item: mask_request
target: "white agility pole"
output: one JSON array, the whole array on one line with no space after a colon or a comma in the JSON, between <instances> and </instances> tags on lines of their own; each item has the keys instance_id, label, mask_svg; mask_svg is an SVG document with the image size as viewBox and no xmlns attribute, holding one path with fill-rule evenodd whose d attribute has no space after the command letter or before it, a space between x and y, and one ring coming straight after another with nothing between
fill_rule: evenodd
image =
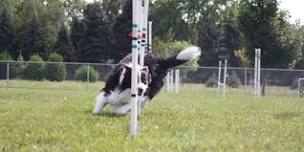
<instances>
[{"instance_id":1,"label":"white agility pole","mask_svg":"<svg viewBox=\"0 0 304 152\"><path fill-rule=\"evenodd\" d=\"M149 21L148 24L148 32L149 30L148 39L148 48L149 52L152 52L152 21Z\"/></svg>"},{"instance_id":2,"label":"white agility pole","mask_svg":"<svg viewBox=\"0 0 304 152\"><path fill-rule=\"evenodd\" d=\"M217 88L218 86L217 91L217 95L219 96L220 95L221 81L221 77L222 65L222 61L219 61L218 75L218 84Z\"/></svg>"},{"instance_id":3,"label":"white agility pole","mask_svg":"<svg viewBox=\"0 0 304 152\"><path fill-rule=\"evenodd\" d=\"M144 56L147 49L147 36L148 20L148 10L149 0L140 0L141 5L140 8L141 13L140 14L140 32L141 30L140 37L141 41L140 54L140 65L143 66L144 66Z\"/></svg>"},{"instance_id":4,"label":"white agility pole","mask_svg":"<svg viewBox=\"0 0 304 152\"><path fill-rule=\"evenodd\" d=\"M260 78L261 74L261 49L255 49L255 62L254 77L254 94L256 98L257 96L258 100L261 96L261 84L260 86L261 80Z\"/></svg>"},{"instance_id":5,"label":"white agility pole","mask_svg":"<svg viewBox=\"0 0 304 152\"><path fill-rule=\"evenodd\" d=\"M258 83L257 87L258 91L258 98L262 97L261 96L261 49L258 49L258 66L257 79Z\"/></svg>"},{"instance_id":6,"label":"white agility pole","mask_svg":"<svg viewBox=\"0 0 304 152\"><path fill-rule=\"evenodd\" d=\"M139 12L140 10L139 19L139 29L140 41L139 58L139 64L140 66L144 66L144 58L147 48L147 30L148 22L147 24L148 18L148 6L149 0L138 0L140 1ZM140 102L138 102L138 115L140 114L141 110ZM142 81L139 78L138 82Z\"/></svg>"},{"instance_id":7,"label":"white agility pole","mask_svg":"<svg viewBox=\"0 0 304 152\"><path fill-rule=\"evenodd\" d=\"M179 93L180 77L180 71L181 70L177 69L175 71L175 93Z\"/></svg>"},{"instance_id":8,"label":"white agility pole","mask_svg":"<svg viewBox=\"0 0 304 152\"><path fill-rule=\"evenodd\" d=\"M223 85L223 95L225 98L226 94L226 87L227 73L227 60L225 60L224 67L224 78L223 82L224 80Z\"/></svg>"},{"instance_id":9,"label":"white agility pole","mask_svg":"<svg viewBox=\"0 0 304 152\"><path fill-rule=\"evenodd\" d=\"M257 97L257 61L258 63L257 58L257 49L255 49L255 58L254 62L255 60L254 69L254 96Z\"/></svg>"},{"instance_id":10,"label":"white agility pole","mask_svg":"<svg viewBox=\"0 0 304 152\"><path fill-rule=\"evenodd\" d=\"M170 92L174 92L174 71L172 68L170 71Z\"/></svg>"},{"instance_id":11,"label":"white agility pole","mask_svg":"<svg viewBox=\"0 0 304 152\"><path fill-rule=\"evenodd\" d=\"M221 94L224 98L226 95L226 91L227 75L227 60L225 60L224 63L224 67L222 67L222 61L219 61L218 77L217 95L220 96ZM222 69L224 70L223 73L223 82L221 82L222 80Z\"/></svg>"},{"instance_id":12,"label":"white agility pole","mask_svg":"<svg viewBox=\"0 0 304 152\"><path fill-rule=\"evenodd\" d=\"M174 88L174 76L173 69L172 69L168 71L166 77L166 89L168 93L169 93L173 92Z\"/></svg>"},{"instance_id":13,"label":"white agility pole","mask_svg":"<svg viewBox=\"0 0 304 152\"><path fill-rule=\"evenodd\" d=\"M166 91L169 92L170 92L170 72L168 71L166 75Z\"/></svg>"},{"instance_id":14,"label":"white agility pole","mask_svg":"<svg viewBox=\"0 0 304 152\"><path fill-rule=\"evenodd\" d=\"M131 137L135 137L137 133L138 123L138 96L137 92L138 88L138 79L137 75L138 69L138 52L140 47L139 44L140 43L138 39L139 23L139 13L140 15L139 8L139 0L133 0L132 3L133 7L132 14L133 19L132 20L132 65L131 84L131 120L130 131Z\"/></svg>"}]
</instances>

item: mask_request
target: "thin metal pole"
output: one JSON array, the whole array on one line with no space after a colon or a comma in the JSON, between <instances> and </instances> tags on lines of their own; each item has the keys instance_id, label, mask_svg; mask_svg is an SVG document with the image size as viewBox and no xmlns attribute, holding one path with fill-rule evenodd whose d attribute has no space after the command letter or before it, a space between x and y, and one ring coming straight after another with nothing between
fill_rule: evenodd
<instances>
[{"instance_id":1,"label":"thin metal pole","mask_svg":"<svg viewBox=\"0 0 304 152\"><path fill-rule=\"evenodd\" d=\"M152 51L152 23L153 25L152 21L150 21L148 22L149 26L148 28L149 32L149 36L148 43L148 48L151 53Z\"/></svg>"},{"instance_id":2,"label":"thin metal pole","mask_svg":"<svg viewBox=\"0 0 304 152\"><path fill-rule=\"evenodd\" d=\"M138 70L138 55L140 47L140 33L138 33L140 29L139 20L140 16L140 12L139 9L141 8L138 0L133 0L132 3L133 7L132 11L133 15L132 26L132 64L131 83L131 116L130 133L132 138L134 138L135 137L137 133L138 123L138 96L137 92L138 88L138 78L137 74Z\"/></svg>"}]
</instances>

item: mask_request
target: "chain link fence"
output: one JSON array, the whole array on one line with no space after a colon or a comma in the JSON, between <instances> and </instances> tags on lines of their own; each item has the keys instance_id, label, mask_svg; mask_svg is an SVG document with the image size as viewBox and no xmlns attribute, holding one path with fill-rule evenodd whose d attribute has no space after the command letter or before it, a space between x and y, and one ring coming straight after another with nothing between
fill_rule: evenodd
<instances>
[{"instance_id":1,"label":"chain link fence","mask_svg":"<svg viewBox=\"0 0 304 152\"><path fill-rule=\"evenodd\" d=\"M304 70L277 69L261 69L261 89L262 95L279 95L288 96L286 95L297 96L297 83L299 78L304 77ZM217 89L218 77L218 67L200 67L196 69L190 69L190 67L179 67L181 74L180 79L182 84L199 84L202 91L212 91L215 93ZM239 94L254 94L253 86L254 84L254 68L243 68L227 67L227 82L226 93L227 95L236 93Z\"/></svg>"},{"instance_id":2,"label":"chain link fence","mask_svg":"<svg viewBox=\"0 0 304 152\"><path fill-rule=\"evenodd\" d=\"M28 62L6 61L0 61L0 89L11 88L44 89L81 90L92 90L101 89L108 76L116 65L117 64L102 64L80 63L67 63L45 62ZM297 85L298 79L304 77L304 70L274 69L261 69L261 77L262 95L268 95L297 96ZM217 89L218 67L197 67L199 68L181 66L177 68L180 70L180 89L188 89L198 90L202 92L207 92L216 93ZM227 72L227 80L226 95L233 94L249 94L253 95L254 69L252 68L242 68L228 67Z\"/></svg>"}]
</instances>

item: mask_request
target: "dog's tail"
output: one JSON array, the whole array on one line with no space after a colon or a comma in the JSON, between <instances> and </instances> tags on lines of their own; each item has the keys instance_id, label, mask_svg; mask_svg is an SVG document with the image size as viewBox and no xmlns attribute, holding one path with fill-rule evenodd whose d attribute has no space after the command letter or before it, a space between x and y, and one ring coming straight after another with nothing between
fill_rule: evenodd
<instances>
[{"instance_id":1,"label":"dog's tail","mask_svg":"<svg viewBox=\"0 0 304 152\"><path fill-rule=\"evenodd\" d=\"M166 59L163 59L159 61L160 66L164 69L169 69L178 66L187 62L200 56L201 54L201 49L199 47L195 46L191 46L186 48L178 54L173 56Z\"/></svg>"}]
</instances>

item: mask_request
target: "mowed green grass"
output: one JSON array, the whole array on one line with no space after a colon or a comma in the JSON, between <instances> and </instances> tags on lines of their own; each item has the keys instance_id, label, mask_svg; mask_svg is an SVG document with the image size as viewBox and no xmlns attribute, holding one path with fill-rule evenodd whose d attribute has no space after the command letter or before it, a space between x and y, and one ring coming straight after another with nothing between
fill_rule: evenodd
<instances>
[{"instance_id":1,"label":"mowed green grass","mask_svg":"<svg viewBox=\"0 0 304 152\"><path fill-rule=\"evenodd\" d=\"M0 152L29 151L58 152L62 151L73 152L113 152L132 151L136 152L181 151L185 152L206 151L304 151L304 99L290 96L278 96L264 97L259 101L249 95L237 94L227 95L226 99L216 96L214 92L202 91L199 85L184 85L180 94L168 94L163 92L159 94L147 108L143 110L140 116L140 130L138 136L133 140L129 137L130 114L120 117L110 114L108 108L103 115L93 115L91 111L95 103L94 98L98 91L102 87L102 83L91 84L89 91L76 89L85 87L83 83L73 82L37 82L15 81L13 83L32 88L49 88L51 84L55 89L0 89Z\"/></svg>"}]
</instances>

